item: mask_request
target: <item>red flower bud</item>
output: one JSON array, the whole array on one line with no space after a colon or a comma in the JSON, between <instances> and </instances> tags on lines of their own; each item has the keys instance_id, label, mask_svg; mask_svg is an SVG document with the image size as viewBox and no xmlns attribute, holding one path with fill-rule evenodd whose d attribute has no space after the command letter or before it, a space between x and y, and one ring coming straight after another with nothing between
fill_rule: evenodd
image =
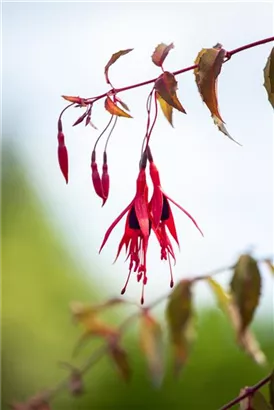
<instances>
[{"instance_id":1,"label":"red flower bud","mask_svg":"<svg viewBox=\"0 0 274 410\"><path fill-rule=\"evenodd\" d=\"M102 183L98 170L96 160L96 154L94 150L92 153L91 162L92 176L92 180L95 191L98 196L104 200L103 190L102 187Z\"/></svg>"},{"instance_id":2,"label":"red flower bud","mask_svg":"<svg viewBox=\"0 0 274 410\"><path fill-rule=\"evenodd\" d=\"M103 157L102 177L102 189L103 195L104 197L102 206L104 205L108 198L109 192L109 178L107 160L107 155L105 151Z\"/></svg>"},{"instance_id":3,"label":"red flower bud","mask_svg":"<svg viewBox=\"0 0 274 410\"><path fill-rule=\"evenodd\" d=\"M66 181L67 184L68 182L68 156L67 149L65 145L65 140L64 135L62 131L59 131L58 134L57 139L58 137L58 156L59 166L62 173Z\"/></svg>"}]
</instances>

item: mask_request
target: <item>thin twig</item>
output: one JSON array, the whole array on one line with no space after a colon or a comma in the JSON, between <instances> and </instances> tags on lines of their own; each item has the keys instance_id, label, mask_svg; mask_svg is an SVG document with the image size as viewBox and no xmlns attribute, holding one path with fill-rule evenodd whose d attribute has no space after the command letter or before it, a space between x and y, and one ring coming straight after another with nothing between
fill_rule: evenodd
<instances>
[{"instance_id":1,"label":"thin twig","mask_svg":"<svg viewBox=\"0 0 274 410\"><path fill-rule=\"evenodd\" d=\"M227 410L229 409L240 402L241 401L248 397L250 397L258 390L263 386L268 383L270 382L271 376L270 374L263 379L261 380L256 384L250 387L248 387L247 391L229 402L219 409L220 410Z\"/></svg>"}]
</instances>

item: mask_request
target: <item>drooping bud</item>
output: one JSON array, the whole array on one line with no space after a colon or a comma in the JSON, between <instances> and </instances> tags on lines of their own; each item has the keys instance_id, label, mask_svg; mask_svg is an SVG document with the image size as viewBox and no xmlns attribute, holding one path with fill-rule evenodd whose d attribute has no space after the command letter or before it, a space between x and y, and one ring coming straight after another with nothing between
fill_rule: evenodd
<instances>
[{"instance_id":1,"label":"drooping bud","mask_svg":"<svg viewBox=\"0 0 274 410\"><path fill-rule=\"evenodd\" d=\"M103 155L103 159L102 174L102 189L103 195L104 197L102 206L104 205L108 198L109 192L109 178L107 160L107 155L106 150Z\"/></svg>"},{"instance_id":2,"label":"drooping bud","mask_svg":"<svg viewBox=\"0 0 274 410\"><path fill-rule=\"evenodd\" d=\"M58 141L58 160L60 169L66 181L67 184L68 182L68 154L67 149L65 145L65 139L64 135L62 131L62 123L60 118L58 121L58 133L57 137Z\"/></svg>"},{"instance_id":3,"label":"drooping bud","mask_svg":"<svg viewBox=\"0 0 274 410\"><path fill-rule=\"evenodd\" d=\"M96 193L98 196L104 200L104 198L102 186L102 182L99 174L97 165L96 160L96 153L94 150L92 153L91 160L92 178L93 185Z\"/></svg>"}]
</instances>

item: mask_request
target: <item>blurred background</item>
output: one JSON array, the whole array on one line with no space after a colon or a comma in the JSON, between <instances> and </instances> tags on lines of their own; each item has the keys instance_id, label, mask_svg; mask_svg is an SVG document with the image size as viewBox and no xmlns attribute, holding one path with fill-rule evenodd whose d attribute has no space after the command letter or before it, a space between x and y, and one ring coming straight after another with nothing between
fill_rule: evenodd
<instances>
[{"instance_id":1,"label":"blurred background","mask_svg":"<svg viewBox=\"0 0 274 410\"><path fill-rule=\"evenodd\" d=\"M57 362L71 360L71 352L81 332L72 322L69 307L71 301L94 303L119 295L127 274L127 264L121 259L112 265L124 227L123 221L116 228L100 256L98 250L106 229L131 200L134 194L140 148L146 127L145 103L150 87L144 87L119 95L129 106L134 119L120 119L109 146L110 196L104 209L93 191L90 174L90 156L96 137L109 119L101 101L93 110L93 121L98 129L71 126L81 113L75 108L65 116L63 124L70 158L70 180L67 187L57 165L57 121L59 113L65 105L60 95L94 96L106 91L103 70L111 55L121 49L134 48L133 52L119 60L110 70L110 77L116 88L156 77L160 70L151 63L151 55L157 44L174 42L175 47L166 60L165 69L172 71L192 64L200 49L220 42L228 50L273 35L273 5L269 3L111 3L2 3L2 201L2 400L4 409L13 400L21 401L50 386L66 374ZM188 114L174 113L174 130L160 113L152 138L152 149L165 191L191 213L204 231L205 237L201 238L187 218L179 210L173 209L181 245L174 273L176 280L206 273L216 268L233 264L241 253L252 250L254 257L273 255L273 112L263 87L263 70L272 45L267 44L236 55L224 66L219 79L219 98L220 110L230 134L244 146L237 146L217 130L200 98L191 72L178 77L178 95ZM53 409L165 408L216 409L237 394L241 387L254 383L268 371L257 366L235 346L233 333L226 319L217 308L214 298L205 284L195 286L198 338L179 380L173 380L168 346L166 350L167 370L161 390L153 389L148 379L145 362L139 350L137 327L127 334L124 343L131 360L133 378L129 386L120 380L109 360L104 358L86 377L86 394L76 400L63 393L54 403ZM252 326L269 362L273 363L273 281L267 269L262 266L263 286L260 306ZM151 302L169 289L168 265L160 261L157 243L151 241L148 257L149 282L146 288L146 302ZM125 298L139 302L140 286L132 279ZM109 312L109 321L119 323L128 311L122 307ZM92 341L81 351L77 363L82 363L97 344ZM230 272L225 272L217 277L224 286L229 284ZM162 321L164 304L155 311ZM99 144L98 163L103 149Z\"/></svg>"}]
</instances>

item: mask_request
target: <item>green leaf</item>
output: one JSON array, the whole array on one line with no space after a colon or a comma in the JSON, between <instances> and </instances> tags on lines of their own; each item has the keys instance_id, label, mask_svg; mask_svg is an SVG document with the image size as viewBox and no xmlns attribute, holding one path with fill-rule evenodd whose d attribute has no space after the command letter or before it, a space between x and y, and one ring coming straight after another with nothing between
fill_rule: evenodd
<instances>
[{"instance_id":1,"label":"green leaf","mask_svg":"<svg viewBox=\"0 0 274 410\"><path fill-rule=\"evenodd\" d=\"M256 309L259 303L261 286L261 276L256 261L249 254L241 255L235 267L233 277L231 283L231 292L234 303L239 312L240 318L240 327L239 331L243 333L252 320Z\"/></svg>"},{"instance_id":2,"label":"green leaf","mask_svg":"<svg viewBox=\"0 0 274 410\"><path fill-rule=\"evenodd\" d=\"M169 336L173 347L175 359L175 365L174 369L177 376L188 357L192 333L191 335L193 320L192 300L191 287L193 282L189 280L182 280L174 289L170 296L166 310L166 314L169 332Z\"/></svg>"}]
</instances>

